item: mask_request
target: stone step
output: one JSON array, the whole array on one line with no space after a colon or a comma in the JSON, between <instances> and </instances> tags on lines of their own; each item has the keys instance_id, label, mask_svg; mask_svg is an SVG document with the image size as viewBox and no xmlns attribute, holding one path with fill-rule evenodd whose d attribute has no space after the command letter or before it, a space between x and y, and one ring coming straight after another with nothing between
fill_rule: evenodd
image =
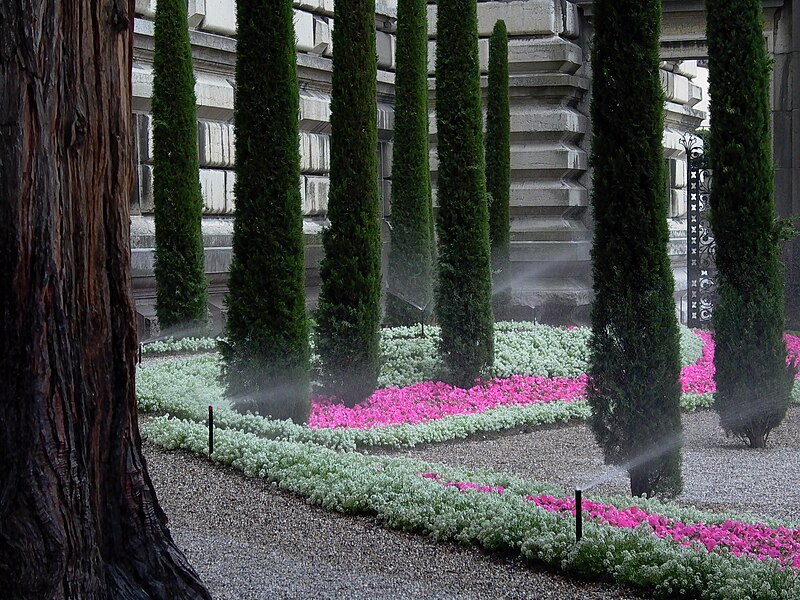
<instances>
[{"instance_id":1,"label":"stone step","mask_svg":"<svg viewBox=\"0 0 800 600\"><path fill-rule=\"evenodd\" d=\"M553 217L540 217L536 218L525 217L521 218L513 218L510 224L511 238L514 243L522 242L551 241L565 242L582 241L589 239L590 233L582 222L578 220Z\"/></svg>"},{"instance_id":2,"label":"stone step","mask_svg":"<svg viewBox=\"0 0 800 600\"><path fill-rule=\"evenodd\" d=\"M586 261L590 260L591 241L521 241L513 243L511 249L512 260L520 262L531 261L547 262Z\"/></svg>"}]
</instances>

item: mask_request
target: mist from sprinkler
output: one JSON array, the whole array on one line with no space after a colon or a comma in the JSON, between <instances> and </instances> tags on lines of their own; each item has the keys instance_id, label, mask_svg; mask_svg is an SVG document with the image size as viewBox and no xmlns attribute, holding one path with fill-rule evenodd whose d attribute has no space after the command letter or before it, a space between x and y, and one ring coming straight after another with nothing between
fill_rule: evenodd
<instances>
[{"instance_id":1,"label":"mist from sprinkler","mask_svg":"<svg viewBox=\"0 0 800 600\"><path fill-rule=\"evenodd\" d=\"M404 302L415 309L420 313L420 319L421 333L422 337L425 337L424 323L426 316L430 315L433 298L431 297L426 300L423 298L414 298L409 294L388 286L386 288L386 293Z\"/></svg>"}]
</instances>

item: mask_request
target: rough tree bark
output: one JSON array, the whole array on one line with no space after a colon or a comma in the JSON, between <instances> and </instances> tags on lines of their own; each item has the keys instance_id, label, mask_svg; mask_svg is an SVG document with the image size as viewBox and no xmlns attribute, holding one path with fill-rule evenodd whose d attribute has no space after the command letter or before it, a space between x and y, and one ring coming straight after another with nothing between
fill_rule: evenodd
<instances>
[{"instance_id":1,"label":"rough tree bark","mask_svg":"<svg viewBox=\"0 0 800 600\"><path fill-rule=\"evenodd\" d=\"M0 589L5 599L78 599L211 598L170 537L143 460L135 410L134 369L136 335L130 285L129 202L132 187L130 73L133 2L126 0L7 0L0 11L0 290L0 567Z\"/></svg>"}]
</instances>

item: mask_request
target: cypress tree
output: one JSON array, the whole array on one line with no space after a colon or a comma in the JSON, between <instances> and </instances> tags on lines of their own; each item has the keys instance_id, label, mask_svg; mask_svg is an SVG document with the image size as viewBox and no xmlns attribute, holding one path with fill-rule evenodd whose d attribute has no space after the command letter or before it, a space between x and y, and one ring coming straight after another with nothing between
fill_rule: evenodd
<instances>
[{"instance_id":1,"label":"cypress tree","mask_svg":"<svg viewBox=\"0 0 800 600\"><path fill-rule=\"evenodd\" d=\"M510 250L510 210L509 206L510 184L510 122L508 56L508 38L505 21L499 20L495 25L490 39L487 102L486 175L486 184L489 195L489 228L493 285L492 305L495 318L499 320L509 316L512 300Z\"/></svg>"},{"instance_id":2,"label":"cypress tree","mask_svg":"<svg viewBox=\"0 0 800 600\"><path fill-rule=\"evenodd\" d=\"M775 217L769 105L770 61L764 45L762 8L760 0L707 0L711 111L711 164L713 175L711 195L711 221L716 240L716 263L718 271L720 298L714 310L716 387L715 406L725 431L740 438L753 447L763 447L772 429L781 423L786 413L794 373L786 366L786 347L783 335L784 320L783 275L779 261L780 233Z\"/></svg>"},{"instance_id":3,"label":"cypress tree","mask_svg":"<svg viewBox=\"0 0 800 600\"><path fill-rule=\"evenodd\" d=\"M592 53L593 91L591 110L594 134L592 150L595 231L592 252L594 287L588 397L592 408L591 426L608 463L622 465L629 472L632 494L675 496L682 490L680 451L680 382L679 336L673 297L674 283L667 251L668 234L663 149L664 98L659 76L659 44L661 0L598 0L595 4L595 34Z\"/></svg>"},{"instance_id":4,"label":"cypress tree","mask_svg":"<svg viewBox=\"0 0 800 600\"><path fill-rule=\"evenodd\" d=\"M375 389L379 367L379 339L381 268L378 189L377 184L377 129L375 13L374 0L338 0L336 4L331 109L331 163L328 214L330 225L323 233L324 258L321 265L321 291L317 315L317 345L321 362L321 377L324 390L352 406L366 397Z\"/></svg>"},{"instance_id":5,"label":"cypress tree","mask_svg":"<svg viewBox=\"0 0 800 600\"><path fill-rule=\"evenodd\" d=\"M436 310L441 329L440 353L446 370L444 376L456 385L469 386L492 366L493 358L493 321L491 307L491 273L483 139L483 124L477 39L477 0L438 0L436 83L439 172L438 177L439 210L436 218L439 239L438 282L436 293Z\"/></svg>"},{"instance_id":6,"label":"cypress tree","mask_svg":"<svg viewBox=\"0 0 800 600\"><path fill-rule=\"evenodd\" d=\"M233 257L229 281L227 343L222 347L228 391L241 406L275 418L289 418L297 422L305 422L309 414L309 359L308 322L305 309L303 228L300 190L299 122L299 92L296 69L296 53L291 0L239 0L237 4L238 27L235 110L236 134L236 210L233 239Z\"/></svg>"},{"instance_id":7,"label":"cypress tree","mask_svg":"<svg viewBox=\"0 0 800 600\"><path fill-rule=\"evenodd\" d=\"M389 254L388 289L384 321L388 326L410 325L420 320L420 308L430 306L433 293L433 260L431 228L432 224L428 154L427 49L427 6L425 0L405 0L398 4L396 51L394 150L393 154L391 219L392 229L392 246Z\"/></svg>"},{"instance_id":8,"label":"cypress tree","mask_svg":"<svg viewBox=\"0 0 800 600\"><path fill-rule=\"evenodd\" d=\"M186 4L184 0L163 0L157 4L154 28L154 72L152 106L154 155L155 255L155 274L157 286L156 310L161 328L189 330L207 323L207 282L204 271L204 250L201 226L203 202L200 189L197 144L196 100L194 90L195 82L188 28Z\"/></svg>"}]
</instances>

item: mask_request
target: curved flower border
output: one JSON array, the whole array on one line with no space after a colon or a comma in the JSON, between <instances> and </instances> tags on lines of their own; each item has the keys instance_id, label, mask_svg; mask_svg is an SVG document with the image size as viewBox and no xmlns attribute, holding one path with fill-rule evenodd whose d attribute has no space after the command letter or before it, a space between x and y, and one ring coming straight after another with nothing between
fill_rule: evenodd
<instances>
[{"instance_id":1,"label":"curved flower border","mask_svg":"<svg viewBox=\"0 0 800 600\"><path fill-rule=\"evenodd\" d=\"M704 548L707 552L726 550L737 556L750 556L759 560L776 559L781 565L800 569L800 528L779 527L769 527L761 523L750 523L728 519L720 524L688 523L646 511L636 506L620 509L612 505L588 500L582 500L582 518L604 525L626 529L635 529L642 526L649 528L654 536L673 541L685 547ZM524 499L554 514L576 516L576 503L574 498L540 494L535 496L527 495ZM503 494L505 487L483 485L468 481L446 481L436 472L419 473L421 477L435 481L446 487L451 487L463 492L473 492Z\"/></svg>"},{"instance_id":2,"label":"curved flower border","mask_svg":"<svg viewBox=\"0 0 800 600\"><path fill-rule=\"evenodd\" d=\"M586 400L587 374L576 377L555 377L517 376L480 381L470 389L457 388L442 382L424 382L401 388L393 387L378 390L367 399L350 409L329 397L313 397L309 424L310 428L336 428L367 429L378 426L413 425L456 415L469 415L504 406L522 406L555 402L577 402ZM702 354L696 363L682 368L681 375L682 393L687 394L710 394L716 391L714 379L714 346L713 333L700 331L695 333L704 341ZM787 334L788 364L800 365L800 337Z\"/></svg>"}]
</instances>

